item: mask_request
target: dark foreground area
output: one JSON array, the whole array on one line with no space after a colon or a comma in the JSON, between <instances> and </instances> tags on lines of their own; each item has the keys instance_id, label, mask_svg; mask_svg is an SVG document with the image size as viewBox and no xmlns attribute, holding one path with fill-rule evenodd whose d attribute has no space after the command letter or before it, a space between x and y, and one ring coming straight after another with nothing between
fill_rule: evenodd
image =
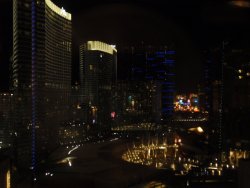
<instances>
[{"instance_id":1,"label":"dark foreground area","mask_svg":"<svg viewBox=\"0 0 250 188\"><path fill-rule=\"evenodd\" d=\"M136 188L145 187L163 187L178 188L191 187L208 188L206 187L221 188L225 187L229 188L238 187L233 183L219 183L215 180L203 182L199 179L195 182L187 182L188 176L174 176L174 172L170 170L159 170L145 166L129 163L121 159L122 154L128 147L131 141L127 139L112 139L107 141L99 141L95 143L86 143L86 144L68 147L61 147L51 155L45 168L38 174L34 184L31 183L30 178L28 178L20 183L17 187L20 188L27 188L31 187L38 188L53 188L57 187L64 188L73 187L71 188L94 187L132 187Z\"/></svg>"}]
</instances>

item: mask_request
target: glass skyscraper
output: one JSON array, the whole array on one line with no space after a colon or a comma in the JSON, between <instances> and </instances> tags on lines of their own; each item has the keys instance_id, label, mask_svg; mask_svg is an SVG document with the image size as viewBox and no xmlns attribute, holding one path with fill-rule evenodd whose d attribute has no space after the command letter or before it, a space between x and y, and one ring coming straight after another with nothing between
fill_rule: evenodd
<instances>
[{"instance_id":1,"label":"glass skyscraper","mask_svg":"<svg viewBox=\"0 0 250 188\"><path fill-rule=\"evenodd\" d=\"M89 41L80 46L80 79L82 90L84 94L85 98L85 102L90 109L91 115L89 119L90 123L98 123L101 127L106 126L110 123L111 118L112 106L112 101L114 102L112 93L114 90L114 85L116 81L117 73L116 69L117 59L117 51L115 46L107 44L103 42L97 41Z\"/></svg>"},{"instance_id":2,"label":"glass skyscraper","mask_svg":"<svg viewBox=\"0 0 250 188\"><path fill-rule=\"evenodd\" d=\"M63 121L67 119L66 112L69 108L69 97L71 85L71 51L72 29L71 14L55 5L51 0L13 0L13 59L12 68L13 72L12 77L12 88L15 98L15 123L16 137L17 157L23 164L30 165L31 160L31 167L35 168L36 153L42 152L47 148L55 147L56 143L55 141L57 133L57 126ZM30 155L32 159L29 159Z\"/></svg>"},{"instance_id":3,"label":"glass skyscraper","mask_svg":"<svg viewBox=\"0 0 250 188\"><path fill-rule=\"evenodd\" d=\"M175 91L175 61L176 51L172 50L165 46L148 46L143 45L139 46L131 47L129 52L125 52L130 56L128 64L131 64L131 80L135 82L139 81L143 81L147 82L149 81L153 81L155 85L155 91L157 91L154 97L155 104L153 104L153 110L154 114L158 114L156 118L157 121L162 120L168 120L172 118L174 107L173 102Z\"/></svg>"}]
</instances>

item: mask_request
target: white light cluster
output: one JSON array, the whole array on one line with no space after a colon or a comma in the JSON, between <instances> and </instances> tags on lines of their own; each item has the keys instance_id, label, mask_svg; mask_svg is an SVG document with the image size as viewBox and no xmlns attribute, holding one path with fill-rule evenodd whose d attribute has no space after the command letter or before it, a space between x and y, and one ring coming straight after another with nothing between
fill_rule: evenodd
<instances>
[{"instance_id":1,"label":"white light cluster","mask_svg":"<svg viewBox=\"0 0 250 188\"><path fill-rule=\"evenodd\" d=\"M115 45L110 45L103 42L97 41L88 41L87 44L87 49L90 50L96 51L100 51L110 54L114 54L112 53L117 52L116 47Z\"/></svg>"},{"instance_id":2,"label":"white light cluster","mask_svg":"<svg viewBox=\"0 0 250 188\"><path fill-rule=\"evenodd\" d=\"M46 5L53 11L59 15L69 20L71 20L71 14L65 11L65 9L63 8L64 7L60 8L54 4L51 0L45 0Z\"/></svg>"}]
</instances>

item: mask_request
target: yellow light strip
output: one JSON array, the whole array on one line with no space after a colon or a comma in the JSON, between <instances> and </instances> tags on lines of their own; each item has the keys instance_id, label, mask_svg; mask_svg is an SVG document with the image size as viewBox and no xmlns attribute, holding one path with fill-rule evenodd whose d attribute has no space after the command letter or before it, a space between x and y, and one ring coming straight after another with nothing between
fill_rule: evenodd
<instances>
[{"instance_id":1,"label":"yellow light strip","mask_svg":"<svg viewBox=\"0 0 250 188\"><path fill-rule=\"evenodd\" d=\"M71 14L67 12L62 8L60 8L54 4L51 0L45 0L45 2L49 8L59 15L69 20L71 20Z\"/></svg>"},{"instance_id":2,"label":"yellow light strip","mask_svg":"<svg viewBox=\"0 0 250 188\"><path fill-rule=\"evenodd\" d=\"M8 170L6 176L6 188L10 188L11 186L11 184L10 181L11 183L10 178L10 170Z\"/></svg>"},{"instance_id":3,"label":"yellow light strip","mask_svg":"<svg viewBox=\"0 0 250 188\"><path fill-rule=\"evenodd\" d=\"M101 51L106 53L113 54L115 50L116 53L117 51L115 47L115 45L110 45L103 42L97 41L88 41L87 44L87 50L91 50L95 51L93 50Z\"/></svg>"}]
</instances>

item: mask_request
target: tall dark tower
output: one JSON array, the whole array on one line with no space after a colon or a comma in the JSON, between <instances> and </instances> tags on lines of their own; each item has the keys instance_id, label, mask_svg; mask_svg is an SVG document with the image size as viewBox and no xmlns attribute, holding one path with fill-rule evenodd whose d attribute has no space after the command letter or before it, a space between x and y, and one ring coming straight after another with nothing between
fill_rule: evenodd
<instances>
[{"instance_id":1,"label":"tall dark tower","mask_svg":"<svg viewBox=\"0 0 250 188\"><path fill-rule=\"evenodd\" d=\"M164 46L158 46L160 47L152 46L142 46L138 47L134 47L131 54L132 56L132 80L139 81L152 81L156 82L159 100L158 104L152 105L159 107L160 111L157 112L161 118L157 120L159 121L160 119L164 120L168 120L172 118L174 108L173 104L175 89L175 59L176 51L170 49Z\"/></svg>"},{"instance_id":2,"label":"tall dark tower","mask_svg":"<svg viewBox=\"0 0 250 188\"><path fill-rule=\"evenodd\" d=\"M159 48L161 49L153 50L154 51L149 50L146 54L146 79L152 80L157 80L161 85L161 109L162 119L166 119L166 120L172 117L173 113L174 106L173 102L175 90L175 61L174 57L176 52L172 50L168 50L167 48Z\"/></svg>"},{"instance_id":3,"label":"tall dark tower","mask_svg":"<svg viewBox=\"0 0 250 188\"><path fill-rule=\"evenodd\" d=\"M15 120L16 138L17 158L20 164L35 169L37 154L56 143L50 140L56 137L56 127L59 123L58 119L63 120L65 116L65 111L71 87L71 42L72 38L71 19L71 14L66 12L63 8L58 7L49 0L13 0L13 59L12 68L13 72L12 76L13 80L12 86L15 98L15 102L16 116Z\"/></svg>"},{"instance_id":4,"label":"tall dark tower","mask_svg":"<svg viewBox=\"0 0 250 188\"><path fill-rule=\"evenodd\" d=\"M117 51L115 46L107 44L103 42L97 41L89 41L84 44L80 46L80 78L82 90L84 94L85 98L85 102L89 108L91 112L91 117L89 120L92 124L98 123L101 127L105 127L109 124L111 119L110 115L113 109L112 100L113 87L116 82L117 78L116 63L117 65Z\"/></svg>"}]
</instances>

